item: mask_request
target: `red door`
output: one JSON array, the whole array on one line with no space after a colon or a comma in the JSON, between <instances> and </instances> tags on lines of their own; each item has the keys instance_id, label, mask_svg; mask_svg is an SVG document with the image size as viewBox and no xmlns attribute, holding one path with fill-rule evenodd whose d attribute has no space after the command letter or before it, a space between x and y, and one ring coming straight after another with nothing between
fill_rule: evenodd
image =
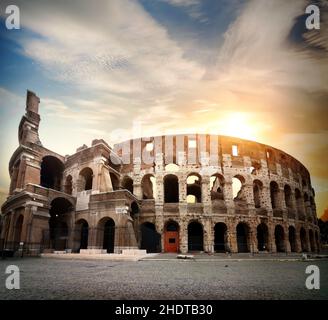
<instances>
[{"instance_id":1,"label":"red door","mask_svg":"<svg viewBox=\"0 0 328 320\"><path fill-rule=\"evenodd\" d=\"M164 248L165 252L172 252L177 253L179 248L179 235L178 231L167 231L166 230L164 240L165 238Z\"/></svg>"}]
</instances>

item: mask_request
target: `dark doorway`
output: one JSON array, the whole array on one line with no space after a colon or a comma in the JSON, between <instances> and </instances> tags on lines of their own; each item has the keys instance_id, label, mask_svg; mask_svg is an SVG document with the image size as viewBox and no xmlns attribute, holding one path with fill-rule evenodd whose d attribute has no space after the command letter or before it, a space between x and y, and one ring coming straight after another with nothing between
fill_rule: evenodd
<instances>
[{"instance_id":1,"label":"dark doorway","mask_svg":"<svg viewBox=\"0 0 328 320\"><path fill-rule=\"evenodd\" d=\"M161 250L161 237L159 233L157 233L155 225L153 223L145 222L147 223L143 223L140 227L141 237L141 249L143 249L147 251L147 253L151 253L160 252Z\"/></svg>"},{"instance_id":2,"label":"dark doorway","mask_svg":"<svg viewBox=\"0 0 328 320\"><path fill-rule=\"evenodd\" d=\"M275 237L276 251L279 252L285 252L284 235L284 231L282 226L278 225L275 228Z\"/></svg>"},{"instance_id":3,"label":"dark doorway","mask_svg":"<svg viewBox=\"0 0 328 320\"><path fill-rule=\"evenodd\" d=\"M112 253L114 252L115 234L115 222L112 220L114 219L108 219L105 224L104 227L103 247L104 250L107 250L107 253Z\"/></svg>"},{"instance_id":4,"label":"dark doorway","mask_svg":"<svg viewBox=\"0 0 328 320\"><path fill-rule=\"evenodd\" d=\"M179 227L177 223L173 221L169 221L171 222L168 222L165 229L164 242L164 251L167 252L173 252L177 253L179 249Z\"/></svg>"},{"instance_id":5,"label":"dark doorway","mask_svg":"<svg viewBox=\"0 0 328 320\"><path fill-rule=\"evenodd\" d=\"M290 244L291 252L296 252L296 232L294 227L290 226L288 230L289 230L289 240Z\"/></svg>"},{"instance_id":6,"label":"dark doorway","mask_svg":"<svg viewBox=\"0 0 328 320\"><path fill-rule=\"evenodd\" d=\"M179 201L179 188L178 177L174 175L170 174L164 177L164 202L167 203L178 203Z\"/></svg>"},{"instance_id":7,"label":"dark doorway","mask_svg":"<svg viewBox=\"0 0 328 320\"><path fill-rule=\"evenodd\" d=\"M73 210L73 206L67 199L63 198L55 198L51 203L49 224L50 238L50 247L55 250L62 251L66 249L68 244L68 228L67 221L68 219L67 214Z\"/></svg>"},{"instance_id":8,"label":"dark doorway","mask_svg":"<svg viewBox=\"0 0 328 320\"><path fill-rule=\"evenodd\" d=\"M239 223L237 226L236 230L237 232L237 242L238 252L241 253L249 252L248 243L248 226L244 223Z\"/></svg>"},{"instance_id":9,"label":"dark doorway","mask_svg":"<svg viewBox=\"0 0 328 320\"><path fill-rule=\"evenodd\" d=\"M81 230L80 231L80 249L87 249L88 247L88 235L89 227L87 222L86 221L82 221L82 223L80 225Z\"/></svg>"},{"instance_id":10,"label":"dark doorway","mask_svg":"<svg viewBox=\"0 0 328 320\"><path fill-rule=\"evenodd\" d=\"M302 252L306 252L307 251L306 238L306 232L304 228L302 227L300 230L300 234L301 246Z\"/></svg>"},{"instance_id":11,"label":"dark doorway","mask_svg":"<svg viewBox=\"0 0 328 320\"><path fill-rule=\"evenodd\" d=\"M269 250L268 245L268 228L266 224L264 223L262 223L257 226L257 237L258 247L258 251L267 251Z\"/></svg>"},{"instance_id":12,"label":"dark doorway","mask_svg":"<svg viewBox=\"0 0 328 320\"><path fill-rule=\"evenodd\" d=\"M217 252L225 252L230 250L228 250L227 241L227 226L223 223L217 223L214 228L214 251Z\"/></svg>"},{"instance_id":13,"label":"dark doorway","mask_svg":"<svg viewBox=\"0 0 328 320\"><path fill-rule=\"evenodd\" d=\"M203 251L203 229L202 225L198 222L191 222L188 226L188 250L191 251Z\"/></svg>"}]
</instances>

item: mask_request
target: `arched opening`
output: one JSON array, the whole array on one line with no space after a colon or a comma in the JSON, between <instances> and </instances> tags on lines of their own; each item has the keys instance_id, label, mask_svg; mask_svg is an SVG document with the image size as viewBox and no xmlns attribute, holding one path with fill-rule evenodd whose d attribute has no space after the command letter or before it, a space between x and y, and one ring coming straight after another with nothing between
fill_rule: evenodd
<instances>
[{"instance_id":1,"label":"arched opening","mask_svg":"<svg viewBox=\"0 0 328 320\"><path fill-rule=\"evenodd\" d=\"M156 184L156 180L154 176L150 174L146 174L142 179L141 184L142 189L143 199L154 199L154 191Z\"/></svg>"},{"instance_id":2,"label":"arched opening","mask_svg":"<svg viewBox=\"0 0 328 320\"><path fill-rule=\"evenodd\" d=\"M165 227L164 242L164 251L167 252L172 252L177 253L179 250L179 225L174 221L168 221Z\"/></svg>"},{"instance_id":3,"label":"arched opening","mask_svg":"<svg viewBox=\"0 0 328 320\"><path fill-rule=\"evenodd\" d=\"M302 198L301 193L299 189L295 189L295 197L297 209L298 215L300 220L304 220L304 207Z\"/></svg>"},{"instance_id":4,"label":"arched opening","mask_svg":"<svg viewBox=\"0 0 328 320\"><path fill-rule=\"evenodd\" d=\"M133 194L133 179L127 176L125 176L122 181L122 188L127 190Z\"/></svg>"},{"instance_id":5,"label":"arched opening","mask_svg":"<svg viewBox=\"0 0 328 320\"><path fill-rule=\"evenodd\" d=\"M279 191L279 187L277 183L278 182L272 181L270 183L270 194L272 209L278 209L280 208Z\"/></svg>"},{"instance_id":6,"label":"arched opening","mask_svg":"<svg viewBox=\"0 0 328 320\"><path fill-rule=\"evenodd\" d=\"M87 167L80 172L79 177L79 183L78 190L79 192L83 191L92 190L93 184L93 172L91 168Z\"/></svg>"},{"instance_id":7,"label":"arched opening","mask_svg":"<svg viewBox=\"0 0 328 320\"><path fill-rule=\"evenodd\" d=\"M190 174L187 178L187 201L189 203L194 203L198 202L199 203L202 201L201 196L201 177L198 175L194 174ZM193 197L189 197L188 199L188 196L192 196Z\"/></svg>"},{"instance_id":8,"label":"arched opening","mask_svg":"<svg viewBox=\"0 0 328 320\"><path fill-rule=\"evenodd\" d=\"M287 208L292 208L292 194L291 189L289 185L285 185L284 188L284 193L285 203Z\"/></svg>"},{"instance_id":9,"label":"arched opening","mask_svg":"<svg viewBox=\"0 0 328 320\"><path fill-rule=\"evenodd\" d=\"M17 245L18 246L21 241L21 237L22 231L23 222L24 218L23 215L20 215L17 219L15 225L14 235L14 239L15 245Z\"/></svg>"},{"instance_id":10,"label":"arched opening","mask_svg":"<svg viewBox=\"0 0 328 320\"><path fill-rule=\"evenodd\" d=\"M75 225L75 241L78 253L80 250L81 249L87 249L88 247L88 240L89 230L89 226L86 220L82 219L78 221L77 221Z\"/></svg>"},{"instance_id":11,"label":"arched opening","mask_svg":"<svg viewBox=\"0 0 328 320\"><path fill-rule=\"evenodd\" d=\"M222 223L216 223L214 229L214 251L217 252L225 252L230 251L228 247L227 231L227 227L226 224Z\"/></svg>"},{"instance_id":12,"label":"arched opening","mask_svg":"<svg viewBox=\"0 0 328 320\"><path fill-rule=\"evenodd\" d=\"M261 181L259 180L254 180L253 185L253 190L254 202L255 208L261 208L261 203L262 189L263 185Z\"/></svg>"},{"instance_id":13,"label":"arched opening","mask_svg":"<svg viewBox=\"0 0 328 320\"><path fill-rule=\"evenodd\" d=\"M314 235L312 230L310 228L309 232L309 236L310 246L311 252L315 252L315 248Z\"/></svg>"},{"instance_id":14,"label":"arched opening","mask_svg":"<svg viewBox=\"0 0 328 320\"><path fill-rule=\"evenodd\" d=\"M284 235L284 231L282 226L281 225L277 225L275 228L275 240L276 248L277 252L285 252Z\"/></svg>"},{"instance_id":15,"label":"arched opening","mask_svg":"<svg viewBox=\"0 0 328 320\"><path fill-rule=\"evenodd\" d=\"M99 247L100 245L104 251L105 249L107 253L112 253L114 252L115 244L115 223L113 219L108 217L104 217L106 218L101 219L98 224L98 238L97 236L98 242L97 240Z\"/></svg>"},{"instance_id":16,"label":"arched opening","mask_svg":"<svg viewBox=\"0 0 328 320\"><path fill-rule=\"evenodd\" d=\"M41 166L40 181L40 185L46 188L48 188L60 191L61 187L61 183L64 167L63 163L60 160L53 156L46 156L42 159Z\"/></svg>"},{"instance_id":17,"label":"arched opening","mask_svg":"<svg viewBox=\"0 0 328 320\"><path fill-rule=\"evenodd\" d=\"M266 224L262 222L257 227L257 237L258 251L269 251L269 237L268 228Z\"/></svg>"},{"instance_id":18,"label":"arched opening","mask_svg":"<svg viewBox=\"0 0 328 320\"><path fill-rule=\"evenodd\" d=\"M240 253L249 252L249 244L248 240L249 236L249 228L247 224L245 223L239 223L236 228L237 236L237 244L238 252Z\"/></svg>"},{"instance_id":19,"label":"arched opening","mask_svg":"<svg viewBox=\"0 0 328 320\"><path fill-rule=\"evenodd\" d=\"M110 175L112 186L113 191L119 190L120 184L119 179L117 175L111 172L110 171Z\"/></svg>"},{"instance_id":20,"label":"arched opening","mask_svg":"<svg viewBox=\"0 0 328 320\"><path fill-rule=\"evenodd\" d=\"M307 247L306 240L307 242L306 236L306 232L304 228L302 226L300 230L300 234L301 246L302 252L307 252Z\"/></svg>"},{"instance_id":21,"label":"arched opening","mask_svg":"<svg viewBox=\"0 0 328 320\"><path fill-rule=\"evenodd\" d=\"M72 177L73 176L69 175L66 177L64 189L65 193L69 194L70 196L72 193L73 188L72 183Z\"/></svg>"},{"instance_id":22,"label":"arched opening","mask_svg":"<svg viewBox=\"0 0 328 320\"><path fill-rule=\"evenodd\" d=\"M194 221L188 224L188 250L191 251L203 251L203 228L201 224L198 222Z\"/></svg>"},{"instance_id":23,"label":"arched opening","mask_svg":"<svg viewBox=\"0 0 328 320\"><path fill-rule=\"evenodd\" d=\"M179 186L178 177L174 175L170 174L164 177L164 202L167 203L178 203L179 201Z\"/></svg>"},{"instance_id":24,"label":"arched opening","mask_svg":"<svg viewBox=\"0 0 328 320\"><path fill-rule=\"evenodd\" d=\"M161 238L160 234L156 231L156 228L154 224L149 222L145 222L140 226L141 238L141 242L140 246L142 250L143 249L147 251L147 253L151 253L160 252L161 250Z\"/></svg>"},{"instance_id":25,"label":"arched opening","mask_svg":"<svg viewBox=\"0 0 328 320\"><path fill-rule=\"evenodd\" d=\"M50 237L50 247L55 250L60 251L65 250L68 246L68 222L70 218L67 214L73 210L73 206L67 199L63 198L55 198L51 203L51 207L49 211L50 215L49 223Z\"/></svg>"},{"instance_id":26,"label":"arched opening","mask_svg":"<svg viewBox=\"0 0 328 320\"><path fill-rule=\"evenodd\" d=\"M140 212L139 206L138 206L137 202L133 201L131 204L130 213L132 219L135 219L136 215Z\"/></svg>"},{"instance_id":27,"label":"arched opening","mask_svg":"<svg viewBox=\"0 0 328 320\"><path fill-rule=\"evenodd\" d=\"M289 234L289 240L291 251L292 252L296 252L296 231L294 227L293 226L289 226L288 230Z\"/></svg>"},{"instance_id":28,"label":"arched opening","mask_svg":"<svg viewBox=\"0 0 328 320\"><path fill-rule=\"evenodd\" d=\"M245 198L243 192L243 186L245 182L245 180L242 176L238 175L236 175L236 176L232 178L232 186L233 196L234 200L245 200Z\"/></svg>"},{"instance_id":29,"label":"arched opening","mask_svg":"<svg viewBox=\"0 0 328 320\"><path fill-rule=\"evenodd\" d=\"M212 202L214 200L224 200L224 178L223 176L219 174L215 174L210 177L210 182L211 198Z\"/></svg>"}]
</instances>

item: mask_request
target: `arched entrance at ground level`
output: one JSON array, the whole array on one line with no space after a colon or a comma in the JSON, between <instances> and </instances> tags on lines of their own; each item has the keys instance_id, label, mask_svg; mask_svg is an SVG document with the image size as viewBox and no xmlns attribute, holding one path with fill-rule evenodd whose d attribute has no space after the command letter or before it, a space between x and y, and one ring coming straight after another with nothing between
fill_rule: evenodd
<instances>
[{"instance_id":1,"label":"arched entrance at ground level","mask_svg":"<svg viewBox=\"0 0 328 320\"><path fill-rule=\"evenodd\" d=\"M160 234L156 231L156 228L154 224L149 222L145 222L147 223L143 223L140 227L141 239L140 245L141 249L143 249L147 251L147 253L151 253L160 252L161 250L161 238Z\"/></svg>"},{"instance_id":2,"label":"arched entrance at ground level","mask_svg":"<svg viewBox=\"0 0 328 320\"><path fill-rule=\"evenodd\" d=\"M281 225L277 225L275 228L275 237L276 251L279 252L285 252L284 235L284 231L282 226Z\"/></svg>"},{"instance_id":3,"label":"arched entrance at ground level","mask_svg":"<svg viewBox=\"0 0 328 320\"><path fill-rule=\"evenodd\" d=\"M257 227L257 236L258 250L261 251L268 251L269 249L269 243L268 228L266 224L264 223L260 223Z\"/></svg>"},{"instance_id":4,"label":"arched entrance at ground level","mask_svg":"<svg viewBox=\"0 0 328 320\"><path fill-rule=\"evenodd\" d=\"M78 221L77 221L75 225L75 235L74 239L76 251L79 252L81 248L82 249L87 249L88 247L88 242L89 226L86 220L82 219Z\"/></svg>"},{"instance_id":5,"label":"arched entrance at ground level","mask_svg":"<svg viewBox=\"0 0 328 320\"><path fill-rule=\"evenodd\" d=\"M217 252L226 252L231 250L228 248L227 233L227 228L226 224L222 223L216 223L214 229L214 251Z\"/></svg>"},{"instance_id":6,"label":"arched entrance at ground level","mask_svg":"<svg viewBox=\"0 0 328 320\"><path fill-rule=\"evenodd\" d=\"M301 246L302 252L306 252L307 251L306 238L306 232L304 228L302 227L300 230L300 234Z\"/></svg>"},{"instance_id":7,"label":"arched entrance at ground level","mask_svg":"<svg viewBox=\"0 0 328 320\"><path fill-rule=\"evenodd\" d=\"M115 234L115 221L114 223L113 219L110 218L104 223L103 234L103 249L107 251L107 253L112 253L114 252Z\"/></svg>"},{"instance_id":8,"label":"arched entrance at ground level","mask_svg":"<svg viewBox=\"0 0 328 320\"><path fill-rule=\"evenodd\" d=\"M20 215L17 219L15 224L14 235L14 239L15 245L17 245L18 246L21 240L21 236L23 223L24 218L23 215Z\"/></svg>"},{"instance_id":9,"label":"arched entrance at ground level","mask_svg":"<svg viewBox=\"0 0 328 320\"><path fill-rule=\"evenodd\" d=\"M196 221L192 222L188 225L188 251L203 251L203 229L202 225L198 222L194 222Z\"/></svg>"},{"instance_id":10,"label":"arched entrance at ground level","mask_svg":"<svg viewBox=\"0 0 328 320\"><path fill-rule=\"evenodd\" d=\"M309 233L309 238L310 242L311 252L315 252L315 249L314 236L313 232L310 228Z\"/></svg>"},{"instance_id":11,"label":"arched entrance at ground level","mask_svg":"<svg viewBox=\"0 0 328 320\"><path fill-rule=\"evenodd\" d=\"M296 232L294 227L292 226L290 226L288 230L289 232L289 240L290 244L291 252L296 252Z\"/></svg>"},{"instance_id":12,"label":"arched entrance at ground level","mask_svg":"<svg viewBox=\"0 0 328 320\"><path fill-rule=\"evenodd\" d=\"M249 252L249 245L248 241L249 233L249 228L247 224L243 223L239 223L237 226L236 230L237 232L237 242L238 252L242 253L245 252Z\"/></svg>"},{"instance_id":13,"label":"arched entrance at ground level","mask_svg":"<svg viewBox=\"0 0 328 320\"><path fill-rule=\"evenodd\" d=\"M50 239L50 248L59 251L65 250L68 246L68 232L69 234L68 226L68 222L70 218L67 214L73 210L73 206L67 199L63 198L55 198L51 203L51 207L49 211L50 215L49 223Z\"/></svg>"},{"instance_id":14,"label":"arched entrance at ground level","mask_svg":"<svg viewBox=\"0 0 328 320\"><path fill-rule=\"evenodd\" d=\"M165 229L164 238L164 251L167 252L173 252L177 253L179 250L179 228L178 224L174 221L169 221L166 225Z\"/></svg>"}]
</instances>

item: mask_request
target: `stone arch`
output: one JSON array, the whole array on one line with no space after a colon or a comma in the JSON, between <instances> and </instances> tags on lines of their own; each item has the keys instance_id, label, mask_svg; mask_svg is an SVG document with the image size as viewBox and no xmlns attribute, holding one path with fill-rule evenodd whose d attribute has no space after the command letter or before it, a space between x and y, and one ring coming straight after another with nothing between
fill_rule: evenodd
<instances>
[{"instance_id":1,"label":"stone arch","mask_svg":"<svg viewBox=\"0 0 328 320\"><path fill-rule=\"evenodd\" d=\"M73 179L71 175L68 175L65 180L64 191L66 193L70 195L72 195L73 187Z\"/></svg>"},{"instance_id":2,"label":"stone arch","mask_svg":"<svg viewBox=\"0 0 328 320\"><path fill-rule=\"evenodd\" d=\"M153 174L148 174L144 175L141 182L142 194L143 199L154 199L154 191L156 184L156 180Z\"/></svg>"},{"instance_id":3,"label":"stone arch","mask_svg":"<svg viewBox=\"0 0 328 320\"><path fill-rule=\"evenodd\" d=\"M214 200L224 200L224 188L225 180L223 175L216 173L217 174L213 174L210 178L210 182L211 198L212 202Z\"/></svg>"},{"instance_id":4,"label":"stone arch","mask_svg":"<svg viewBox=\"0 0 328 320\"><path fill-rule=\"evenodd\" d=\"M245 196L243 192L244 187L246 180L242 175L238 174L239 175L235 175L232 179L232 184L233 196L234 200L244 200L245 202Z\"/></svg>"},{"instance_id":5,"label":"stone arch","mask_svg":"<svg viewBox=\"0 0 328 320\"><path fill-rule=\"evenodd\" d=\"M304 220L304 208L303 201L300 190L297 187L295 190L295 198L296 204L298 215L300 220Z\"/></svg>"},{"instance_id":6,"label":"stone arch","mask_svg":"<svg viewBox=\"0 0 328 320\"><path fill-rule=\"evenodd\" d=\"M309 229L309 236L310 248L311 252L315 252L316 251L315 248L315 243L314 234L312 229Z\"/></svg>"},{"instance_id":7,"label":"stone arch","mask_svg":"<svg viewBox=\"0 0 328 320\"><path fill-rule=\"evenodd\" d=\"M237 224L236 228L237 242L237 246L238 252L242 253L243 252L250 252L250 229L249 225L245 222L241 222Z\"/></svg>"},{"instance_id":8,"label":"stone arch","mask_svg":"<svg viewBox=\"0 0 328 320\"><path fill-rule=\"evenodd\" d=\"M112 186L113 191L119 190L120 188L120 180L118 175L112 172L110 172L110 175Z\"/></svg>"},{"instance_id":9,"label":"stone arch","mask_svg":"<svg viewBox=\"0 0 328 320\"><path fill-rule=\"evenodd\" d=\"M79 174L78 185L78 192L90 190L92 190L93 186L93 170L89 167L85 167L85 168L81 170Z\"/></svg>"},{"instance_id":10,"label":"stone arch","mask_svg":"<svg viewBox=\"0 0 328 320\"><path fill-rule=\"evenodd\" d=\"M79 219L79 220L75 222L75 226L74 243L75 250L79 253L81 249L87 249L88 247L89 230L89 226L88 222L84 219Z\"/></svg>"},{"instance_id":11,"label":"stone arch","mask_svg":"<svg viewBox=\"0 0 328 320\"><path fill-rule=\"evenodd\" d=\"M165 223L164 230L164 252L178 252L179 250L179 243L180 241L179 236L179 232L180 228L178 223L174 220L170 219Z\"/></svg>"},{"instance_id":12,"label":"stone arch","mask_svg":"<svg viewBox=\"0 0 328 320\"><path fill-rule=\"evenodd\" d=\"M296 230L294 226L289 226L288 231L288 235L290 246L291 252L295 252L297 251L296 236Z\"/></svg>"},{"instance_id":13,"label":"stone arch","mask_svg":"<svg viewBox=\"0 0 328 320\"><path fill-rule=\"evenodd\" d=\"M257 247L258 251L268 251L270 250L269 245L269 233L268 226L263 222L257 226Z\"/></svg>"},{"instance_id":14,"label":"stone arch","mask_svg":"<svg viewBox=\"0 0 328 320\"><path fill-rule=\"evenodd\" d=\"M143 249L147 251L147 253L161 252L161 235L156 231L156 227L155 224L148 222L144 222L144 223L140 225L140 229L141 237L140 245L141 249Z\"/></svg>"},{"instance_id":15,"label":"stone arch","mask_svg":"<svg viewBox=\"0 0 328 320\"><path fill-rule=\"evenodd\" d=\"M253 181L253 193L255 209L256 208L258 209L262 207L262 200L263 194L262 196L263 188L263 183L259 180L257 179Z\"/></svg>"},{"instance_id":16,"label":"stone arch","mask_svg":"<svg viewBox=\"0 0 328 320\"><path fill-rule=\"evenodd\" d=\"M113 253L115 249L115 221L110 217L102 217L104 218L100 219L97 225L97 246L100 247L108 253Z\"/></svg>"},{"instance_id":17,"label":"stone arch","mask_svg":"<svg viewBox=\"0 0 328 320\"><path fill-rule=\"evenodd\" d=\"M127 190L133 194L133 180L132 178L128 176L124 176L121 183L122 187L122 188Z\"/></svg>"},{"instance_id":18,"label":"stone arch","mask_svg":"<svg viewBox=\"0 0 328 320\"><path fill-rule=\"evenodd\" d=\"M307 240L306 231L303 226L302 228L301 226L300 230L300 234L301 248L302 252L306 252L308 251L307 248Z\"/></svg>"},{"instance_id":19,"label":"stone arch","mask_svg":"<svg viewBox=\"0 0 328 320\"><path fill-rule=\"evenodd\" d=\"M136 201L132 201L134 202L131 202L130 209L130 214L132 219L135 219L136 215L138 215L140 213L140 209L138 203Z\"/></svg>"},{"instance_id":20,"label":"stone arch","mask_svg":"<svg viewBox=\"0 0 328 320\"><path fill-rule=\"evenodd\" d=\"M198 203L202 202L202 198L201 183L202 179L200 175L197 173L189 173L187 177L187 202L192 203L198 202Z\"/></svg>"},{"instance_id":21,"label":"stone arch","mask_svg":"<svg viewBox=\"0 0 328 320\"><path fill-rule=\"evenodd\" d=\"M292 196L292 192L291 187L287 184L285 184L284 189L284 193L285 203L287 208L291 208L293 207Z\"/></svg>"},{"instance_id":22,"label":"stone arch","mask_svg":"<svg viewBox=\"0 0 328 320\"><path fill-rule=\"evenodd\" d=\"M203 225L198 221L194 220L189 222L188 227L188 251L203 251L204 249L204 232Z\"/></svg>"},{"instance_id":23,"label":"stone arch","mask_svg":"<svg viewBox=\"0 0 328 320\"><path fill-rule=\"evenodd\" d=\"M214 251L217 252L225 252L229 251L228 246L227 226L226 224L222 222L219 222L215 224L214 229Z\"/></svg>"},{"instance_id":24,"label":"stone arch","mask_svg":"<svg viewBox=\"0 0 328 320\"><path fill-rule=\"evenodd\" d=\"M48 155L43 157L41 162L40 179L40 185L43 187L56 190L59 191L61 190L61 183L63 175L64 167L64 166L63 162L56 157Z\"/></svg>"},{"instance_id":25,"label":"stone arch","mask_svg":"<svg viewBox=\"0 0 328 320\"><path fill-rule=\"evenodd\" d=\"M68 239L70 230L69 225L70 218L68 214L74 210L71 202L63 197L58 197L53 199L50 204L50 208L49 212L50 216L49 222L50 248L59 251L65 250L68 246Z\"/></svg>"},{"instance_id":26,"label":"stone arch","mask_svg":"<svg viewBox=\"0 0 328 320\"><path fill-rule=\"evenodd\" d=\"M179 201L179 181L177 176L172 174L169 174L164 176L164 202L167 203L178 203Z\"/></svg>"},{"instance_id":27,"label":"stone arch","mask_svg":"<svg viewBox=\"0 0 328 320\"><path fill-rule=\"evenodd\" d=\"M271 181L270 184L270 193L271 205L273 210L275 209L279 209L281 208L280 197L280 192L278 184L276 181Z\"/></svg>"},{"instance_id":28,"label":"stone arch","mask_svg":"<svg viewBox=\"0 0 328 320\"><path fill-rule=\"evenodd\" d=\"M285 237L284 228L280 225L279 224L275 226L274 236L275 236L276 251L279 252L284 252L286 251L285 244Z\"/></svg>"}]
</instances>

